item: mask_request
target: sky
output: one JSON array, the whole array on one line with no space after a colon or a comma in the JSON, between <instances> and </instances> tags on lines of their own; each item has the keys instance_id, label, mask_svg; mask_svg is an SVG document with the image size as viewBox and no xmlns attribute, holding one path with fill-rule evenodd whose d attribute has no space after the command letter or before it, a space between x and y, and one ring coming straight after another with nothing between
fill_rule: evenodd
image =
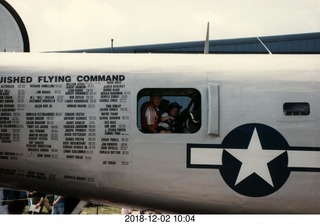
<instances>
[{"instance_id":1,"label":"sky","mask_svg":"<svg viewBox=\"0 0 320 224\"><path fill-rule=\"evenodd\" d=\"M320 32L320 0L183 0L7 0L15 9L23 20L29 35L31 52L35 52L110 47L113 38L115 47L124 46L193 41L205 40L207 22L210 22L210 39L214 40L244 37Z\"/></svg>"}]
</instances>

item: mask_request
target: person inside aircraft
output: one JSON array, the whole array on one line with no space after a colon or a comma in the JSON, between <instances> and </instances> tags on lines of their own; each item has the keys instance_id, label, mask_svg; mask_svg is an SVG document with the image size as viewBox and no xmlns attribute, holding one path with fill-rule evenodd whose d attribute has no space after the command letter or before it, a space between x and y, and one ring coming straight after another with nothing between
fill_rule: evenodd
<instances>
[{"instance_id":1,"label":"person inside aircraft","mask_svg":"<svg viewBox=\"0 0 320 224\"><path fill-rule=\"evenodd\" d=\"M160 117L160 121L158 125L158 131L161 133L173 133L175 128L175 122L177 115L178 117L179 112L182 107L176 102L174 102L169 105L169 109L168 112L166 112L162 113Z\"/></svg>"},{"instance_id":2,"label":"person inside aircraft","mask_svg":"<svg viewBox=\"0 0 320 224\"><path fill-rule=\"evenodd\" d=\"M146 133L196 133L201 127L201 94L196 89L188 88L171 88L153 89L147 88L139 91L137 104L140 109L137 114L138 127L141 132ZM180 106L177 114L173 119L170 114L169 103L176 102ZM167 130L162 122L161 116L163 120L168 114L172 122L171 130Z\"/></svg>"},{"instance_id":3,"label":"person inside aircraft","mask_svg":"<svg viewBox=\"0 0 320 224\"><path fill-rule=\"evenodd\" d=\"M142 105L141 110L141 115L142 131L145 133L158 133L157 127L158 129L159 110L158 108L160 104L162 99L162 95L161 92L157 91L152 91L150 95L150 101Z\"/></svg>"}]
</instances>

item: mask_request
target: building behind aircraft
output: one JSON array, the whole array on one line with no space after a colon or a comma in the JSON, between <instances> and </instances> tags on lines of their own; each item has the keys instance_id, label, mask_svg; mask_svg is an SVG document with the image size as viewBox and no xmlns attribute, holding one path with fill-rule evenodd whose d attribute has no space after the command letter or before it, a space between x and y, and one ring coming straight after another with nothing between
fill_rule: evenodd
<instances>
[{"instance_id":1,"label":"building behind aircraft","mask_svg":"<svg viewBox=\"0 0 320 224\"><path fill-rule=\"evenodd\" d=\"M314 33L292 34L286 35L281 35L260 37L261 40L273 54L320 54L320 33ZM60 52L79 53L83 52L90 53L159 53L163 54L167 53L174 54L203 54L205 43L204 41L195 41L191 42L168 43L133 46L122 46L108 48L83 49L64 51ZM267 54L268 52L256 37L249 37L247 38L226 39L218 40L209 40L209 54Z\"/></svg>"}]
</instances>

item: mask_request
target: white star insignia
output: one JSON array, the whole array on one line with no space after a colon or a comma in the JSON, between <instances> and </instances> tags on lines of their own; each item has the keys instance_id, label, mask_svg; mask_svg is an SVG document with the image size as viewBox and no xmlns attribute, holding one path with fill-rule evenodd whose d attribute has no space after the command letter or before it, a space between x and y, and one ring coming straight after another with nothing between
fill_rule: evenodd
<instances>
[{"instance_id":1,"label":"white star insignia","mask_svg":"<svg viewBox=\"0 0 320 224\"><path fill-rule=\"evenodd\" d=\"M242 163L235 185L239 184L241 182L252 174L254 173L258 175L270 185L274 188L274 186L268 166L268 163L286 151L284 150L273 149L269 150L263 150L260 141L256 128L255 128L250 141L248 148L244 150L245 149L234 150L236 149L225 149L229 153Z\"/></svg>"}]
</instances>

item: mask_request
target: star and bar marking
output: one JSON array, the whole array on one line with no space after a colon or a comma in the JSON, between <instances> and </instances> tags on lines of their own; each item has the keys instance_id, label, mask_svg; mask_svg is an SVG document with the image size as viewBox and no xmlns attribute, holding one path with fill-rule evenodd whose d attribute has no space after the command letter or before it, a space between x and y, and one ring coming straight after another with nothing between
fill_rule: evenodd
<instances>
[{"instance_id":1,"label":"star and bar marking","mask_svg":"<svg viewBox=\"0 0 320 224\"><path fill-rule=\"evenodd\" d=\"M226 183L233 189L241 194L254 197L259 197L271 194L281 188L288 178L291 171L305 171L320 172L320 148L296 147L290 147L282 135L274 129L268 126L261 124L246 124L235 129L228 134L220 145L214 144L187 144L187 168L219 169L222 176ZM270 144L271 140L275 142Z\"/></svg>"}]
</instances>

